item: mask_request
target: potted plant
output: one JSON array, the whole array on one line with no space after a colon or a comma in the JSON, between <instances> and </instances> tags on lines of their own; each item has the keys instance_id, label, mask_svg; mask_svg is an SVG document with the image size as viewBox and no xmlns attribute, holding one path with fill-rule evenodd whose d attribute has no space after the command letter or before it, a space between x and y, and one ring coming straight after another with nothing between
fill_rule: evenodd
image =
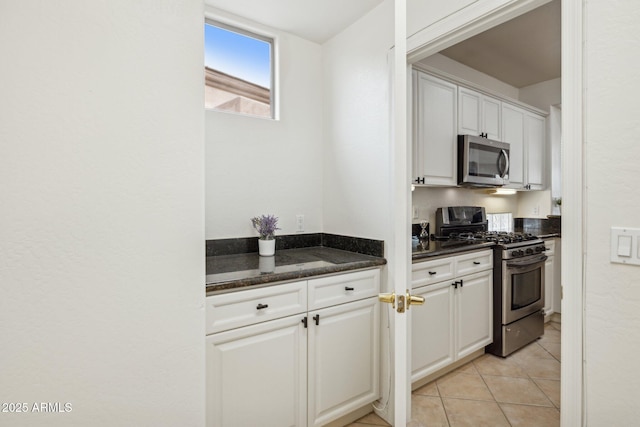
<instances>
[{"instance_id":1,"label":"potted plant","mask_svg":"<svg viewBox=\"0 0 640 427\"><path fill-rule=\"evenodd\" d=\"M275 253L275 231L280 229L277 226L278 218L273 215L263 215L252 218L251 221L254 228L260 235L258 242L259 254L261 256L273 256Z\"/></svg>"}]
</instances>

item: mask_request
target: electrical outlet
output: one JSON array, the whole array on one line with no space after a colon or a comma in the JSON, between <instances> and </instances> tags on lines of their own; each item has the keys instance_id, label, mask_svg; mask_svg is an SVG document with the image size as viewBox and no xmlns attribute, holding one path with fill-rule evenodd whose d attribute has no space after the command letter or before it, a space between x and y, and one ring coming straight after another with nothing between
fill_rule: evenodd
<instances>
[{"instance_id":1,"label":"electrical outlet","mask_svg":"<svg viewBox=\"0 0 640 427\"><path fill-rule=\"evenodd\" d=\"M419 214L418 207L414 206L412 206L412 215L413 219L417 219L419 218Z\"/></svg>"},{"instance_id":2,"label":"electrical outlet","mask_svg":"<svg viewBox=\"0 0 640 427\"><path fill-rule=\"evenodd\" d=\"M300 214L296 215L296 232L304 232L304 215Z\"/></svg>"},{"instance_id":3,"label":"electrical outlet","mask_svg":"<svg viewBox=\"0 0 640 427\"><path fill-rule=\"evenodd\" d=\"M533 215L537 216L538 214L539 216L539 205L535 205L537 206L534 206L533 211Z\"/></svg>"}]
</instances>

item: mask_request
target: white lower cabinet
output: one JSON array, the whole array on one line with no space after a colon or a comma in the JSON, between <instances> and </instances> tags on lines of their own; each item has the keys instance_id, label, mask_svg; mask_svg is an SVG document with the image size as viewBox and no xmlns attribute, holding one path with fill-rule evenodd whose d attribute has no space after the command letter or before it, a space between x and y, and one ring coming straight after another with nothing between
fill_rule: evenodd
<instances>
[{"instance_id":1,"label":"white lower cabinet","mask_svg":"<svg viewBox=\"0 0 640 427\"><path fill-rule=\"evenodd\" d=\"M207 325L233 325L228 330L212 333L206 337L207 407L207 427L254 426L288 427L293 426L321 426L379 399L379 303L377 297L379 290L379 269L373 269L320 278L311 280L207 297ZM279 297L300 288L299 283L304 283L309 290L302 305L299 299ZM230 305L243 312L227 310L232 322L214 315L216 308ZM286 317L255 323L257 318L279 312L288 313ZM307 313L307 306L319 308ZM298 310L298 314L290 315L290 310ZM245 324L239 324L237 319L244 319ZM256 316L250 315L251 310L256 310ZM334 305L324 306L333 300ZM255 294L255 299L246 298Z\"/></svg>"},{"instance_id":2,"label":"white lower cabinet","mask_svg":"<svg viewBox=\"0 0 640 427\"><path fill-rule=\"evenodd\" d=\"M546 317L554 313L560 313L560 243L560 239L548 239L544 241L545 245L545 254L548 257L545 263L545 272L544 276L545 284L545 297L544 312Z\"/></svg>"},{"instance_id":3,"label":"white lower cabinet","mask_svg":"<svg viewBox=\"0 0 640 427\"><path fill-rule=\"evenodd\" d=\"M412 278L413 286L412 294L425 297L425 304L411 311L411 381L415 382L480 349L491 343L493 339L493 292L492 251L486 250L456 256L437 259L413 264L413 272L418 276ZM436 266L442 264L443 260L453 265L454 275L446 280L421 286L420 271L429 270L430 265Z\"/></svg>"},{"instance_id":4,"label":"white lower cabinet","mask_svg":"<svg viewBox=\"0 0 640 427\"><path fill-rule=\"evenodd\" d=\"M206 337L207 409L207 426L251 426L290 427L306 425L307 355L306 338L307 334L302 321L304 316L298 315L210 335Z\"/></svg>"},{"instance_id":5,"label":"white lower cabinet","mask_svg":"<svg viewBox=\"0 0 640 427\"><path fill-rule=\"evenodd\" d=\"M308 376L309 380L308 411L309 417L308 426L320 426L376 400L379 396L379 303L376 297L328 308L309 313L308 346Z\"/></svg>"},{"instance_id":6,"label":"white lower cabinet","mask_svg":"<svg viewBox=\"0 0 640 427\"><path fill-rule=\"evenodd\" d=\"M411 294L425 298L424 305L411 310L411 349L412 365L411 380L414 382L452 363L455 359L454 346L455 342L454 331L454 288L449 281L414 289Z\"/></svg>"},{"instance_id":7,"label":"white lower cabinet","mask_svg":"<svg viewBox=\"0 0 640 427\"><path fill-rule=\"evenodd\" d=\"M456 355L457 359L464 357L479 349L484 347L492 342L493 324L493 296L492 270L460 278L460 284L455 291L455 303L456 307L455 315L457 331L456 336Z\"/></svg>"}]
</instances>

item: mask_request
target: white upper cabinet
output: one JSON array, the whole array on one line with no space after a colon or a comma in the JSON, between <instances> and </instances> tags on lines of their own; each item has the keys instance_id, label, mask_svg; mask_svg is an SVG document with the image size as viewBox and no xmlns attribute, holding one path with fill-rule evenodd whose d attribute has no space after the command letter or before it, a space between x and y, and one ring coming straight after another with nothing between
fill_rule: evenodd
<instances>
[{"instance_id":1,"label":"white upper cabinet","mask_svg":"<svg viewBox=\"0 0 640 427\"><path fill-rule=\"evenodd\" d=\"M490 139L497 140L501 140L501 101L472 90L467 88L459 87L458 92L459 111L458 124L458 133L479 136L485 136Z\"/></svg>"},{"instance_id":2,"label":"white upper cabinet","mask_svg":"<svg viewBox=\"0 0 640 427\"><path fill-rule=\"evenodd\" d=\"M527 154L527 189L536 190L544 189L545 185L545 139L545 118L531 113L529 113L525 116L524 137L526 142Z\"/></svg>"},{"instance_id":3,"label":"white upper cabinet","mask_svg":"<svg viewBox=\"0 0 640 427\"><path fill-rule=\"evenodd\" d=\"M413 160L413 183L435 186L457 186L457 141L458 135L473 135L508 143L510 147L509 183L508 188L531 190L543 190L546 185L546 118L534 112L534 108L493 97L472 89L451 82L414 68L412 81L413 87L412 144Z\"/></svg>"},{"instance_id":4,"label":"white upper cabinet","mask_svg":"<svg viewBox=\"0 0 640 427\"><path fill-rule=\"evenodd\" d=\"M414 131L413 140L413 162L414 174L413 178L417 184L452 186L457 185L456 167L457 151L457 86L451 83L419 71L413 70L414 91L413 108Z\"/></svg>"},{"instance_id":5,"label":"white upper cabinet","mask_svg":"<svg viewBox=\"0 0 640 427\"><path fill-rule=\"evenodd\" d=\"M524 125L525 111L522 109L504 102L502 106L503 128L503 135L504 141L510 144L509 158L510 162L509 173L509 187L514 188L523 188L524 184Z\"/></svg>"},{"instance_id":6,"label":"white upper cabinet","mask_svg":"<svg viewBox=\"0 0 640 427\"><path fill-rule=\"evenodd\" d=\"M510 144L510 157L509 188L540 190L545 188L545 118L510 104L502 103L503 141Z\"/></svg>"}]
</instances>

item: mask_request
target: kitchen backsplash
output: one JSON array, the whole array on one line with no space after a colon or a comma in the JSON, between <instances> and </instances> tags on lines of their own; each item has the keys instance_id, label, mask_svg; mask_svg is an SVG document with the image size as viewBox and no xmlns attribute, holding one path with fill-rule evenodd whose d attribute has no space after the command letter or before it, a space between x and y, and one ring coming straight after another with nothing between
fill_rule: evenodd
<instances>
[{"instance_id":1,"label":"kitchen backsplash","mask_svg":"<svg viewBox=\"0 0 640 427\"><path fill-rule=\"evenodd\" d=\"M514 218L514 230L516 231L528 233L536 235L561 234L561 216L550 215L548 218Z\"/></svg>"},{"instance_id":2,"label":"kitchen backsplash","mask_svg":"<svg viewBox=\"0 0 640 427\"><path fill-rule=\"evenodd\" d=\"M447 206L484 206L487 213L513 213L517 212L518 204L518 195L498 196L488 195L485 189L448 188L416 187L412 194L412 203L413 207L418 209L418 219L412 217L412 223L419 223L422 218L430 221L432 233L435 225L435 213L437 208Z\"/></svg>"},{"instance_id":3,"label":"kitchen backsplash","mask_svg":"<svg viewBox=\"0 0 640 427\"><path fill-rule=\"evenodd\" d=\"M276 236L276 250L294 249L323 246L379 257L384 257L384 241L324 233L309 233L307 234L281 235ZM205 249L207 257L211 256L228 255L247 253L258 252L258 248L257 237L250 237L246 238L237 238L206 240L206 244Z\"/></svg>"}]
</instances>

